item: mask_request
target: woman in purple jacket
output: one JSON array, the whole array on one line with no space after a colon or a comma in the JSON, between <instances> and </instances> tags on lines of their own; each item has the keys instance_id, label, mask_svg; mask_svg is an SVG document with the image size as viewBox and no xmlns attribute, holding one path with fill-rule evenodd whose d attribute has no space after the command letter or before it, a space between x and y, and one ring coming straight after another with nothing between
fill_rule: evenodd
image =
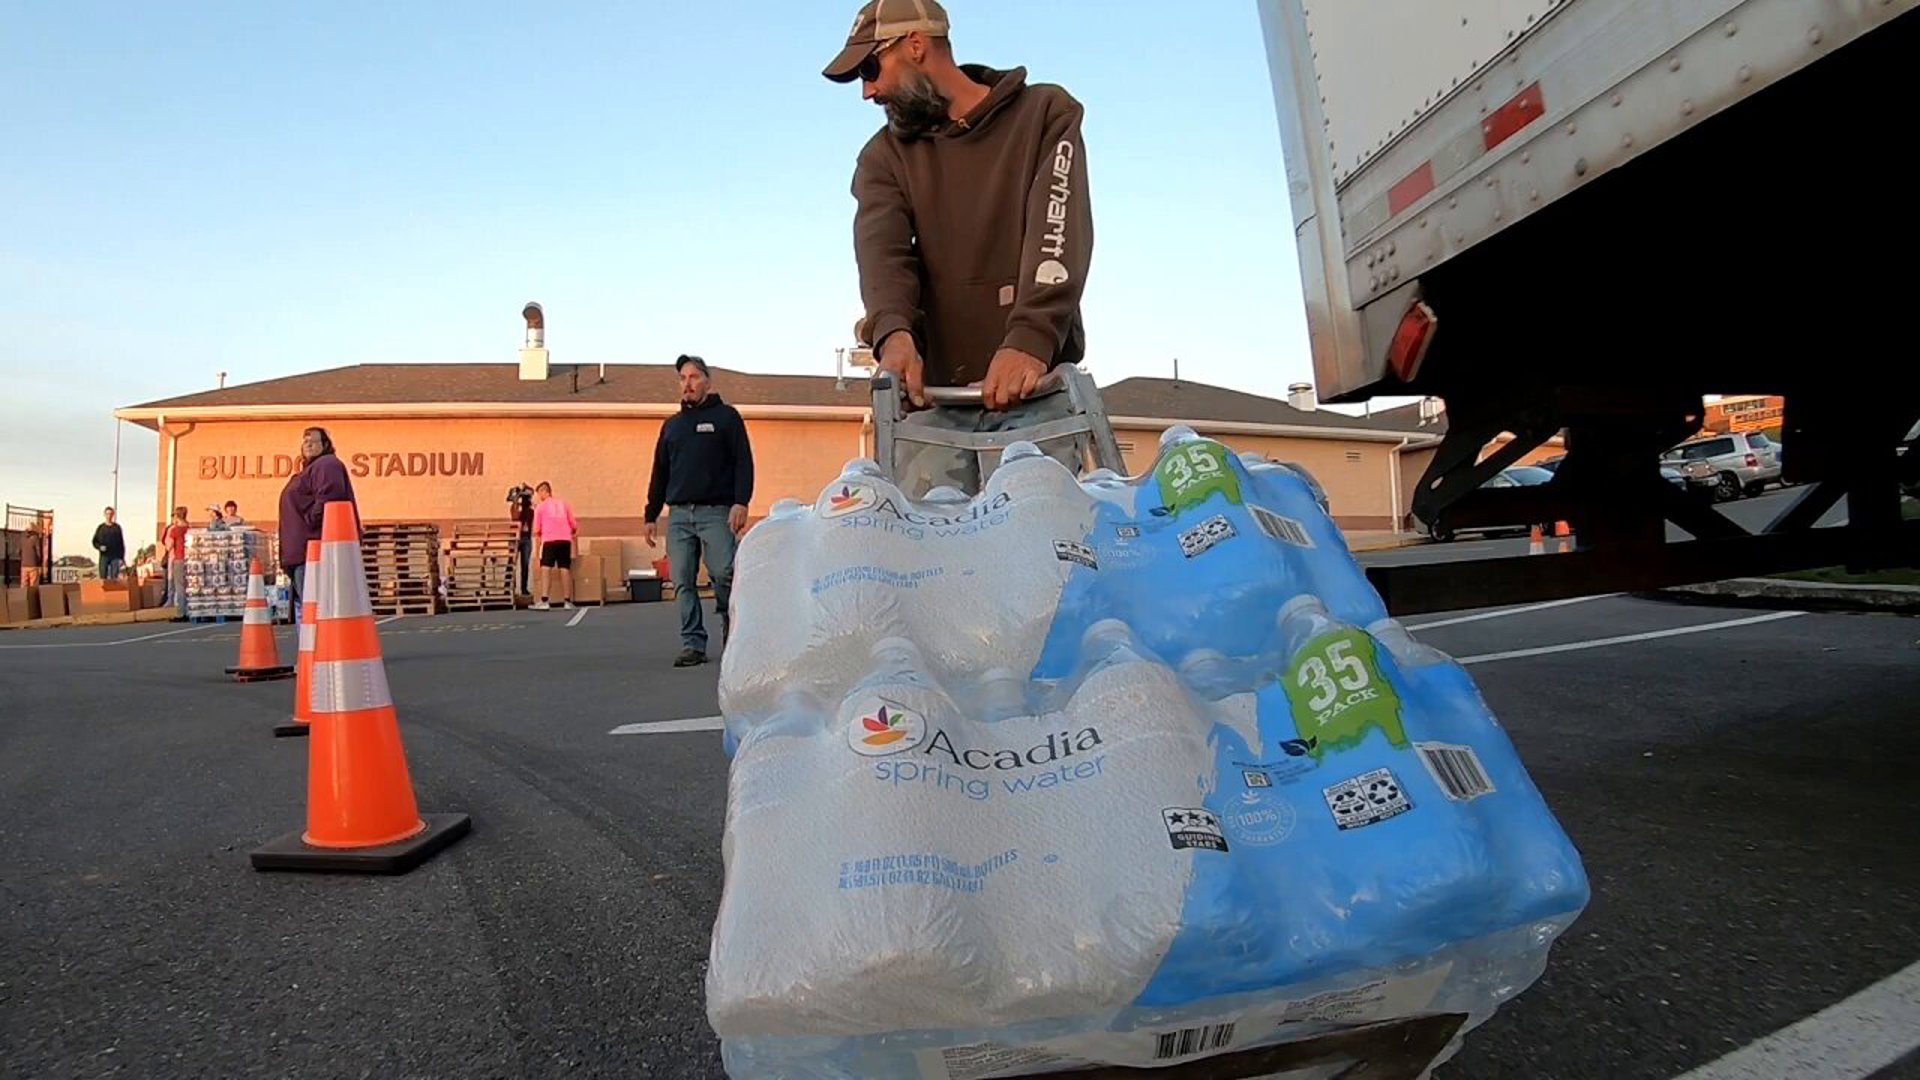
<instances>
[{"instance_id":1,"label":"woman in purple jacket","mask_svg":"<svg viewBox=\"0 0 1920 1080\"><path fill-rule=\"evenodd\" d=\"M278 520L280 560L290 579L293 598L298 602L301 597L301 574L309 540L319 538L326 504L333 501L356 502L347 468L335 453L333 444L325 428L311 427L303 432L295 471L280 495Z\"/></svg>"}]
</instances>

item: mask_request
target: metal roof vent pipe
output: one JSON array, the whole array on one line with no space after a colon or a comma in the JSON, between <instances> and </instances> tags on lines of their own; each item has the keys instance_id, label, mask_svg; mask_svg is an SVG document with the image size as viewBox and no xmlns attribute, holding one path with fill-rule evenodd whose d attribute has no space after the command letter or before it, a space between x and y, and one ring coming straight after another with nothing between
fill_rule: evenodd
<instances>
[{"instance_id":1,"label":"metal roof vent pipe","mask_svg":"<svg viewBox=\"0 0 1920 1080\"><path fill-rule=\"evenodd\" d=\"M1303 412L1312 412L1317 410L1317 396L1313 386L1309 383L1292 383L1288 388L1288 402L1294 408Z\"/></svg>"},{"instance_id":2,"label":"metal roof vent pipe","mask_svg":"<svg viewBox=\"0 0 1920 1080\"><path fill-rule=\"evenodd\" d=\"M550 357L544 339L544 315L540 304L530 301L523 309L522 315L526 323L525 338L519 361L519 379L523 381L544 381L549 377Z\"/></svg>"}]
</instances>

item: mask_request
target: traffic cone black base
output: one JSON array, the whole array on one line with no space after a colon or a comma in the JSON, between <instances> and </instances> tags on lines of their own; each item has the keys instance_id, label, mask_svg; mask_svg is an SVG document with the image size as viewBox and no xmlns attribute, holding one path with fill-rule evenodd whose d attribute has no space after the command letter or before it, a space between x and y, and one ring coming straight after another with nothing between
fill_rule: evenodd
<instances>
[{"instance_id":1,"label":"traffic cone black base","mask_svg":"<svg viewBox=\"0 0 1920 1080\"><path fill-rule=\"evenodd\" d=\"M293 677L294 669L291 665L271 667L246 669L231 667L225 669L227 675L232 676L235 682L273 681Z\"/></svg>"},{"instance_id":2,"label":"traffic cone black base","mask_svg":"<svg viewBox=\"0 0 1920 1080\"><path fill-rule=\"evenodd\" d=\"M472 826L470 816L464 813L428 814L420 815L427 827L423 832L394 844L348 849L331 849L315 847L303 841L303 830L296 830L255 849L250 856L253 868L263 871L296 871L395 875L408 872L467 834Z\"/></svg>"},{"instance_id":3,"label":"traffic cone black base","mask_svg":"<svg viewBox=\"0 0 1920 1080\"><path fill-rule=\"evenodd\" d=\"M301 737L310 735L311 724L288 722L276 726L273 731L274 736L278 738L289 737Z\"/></svg>"}]
</instances>

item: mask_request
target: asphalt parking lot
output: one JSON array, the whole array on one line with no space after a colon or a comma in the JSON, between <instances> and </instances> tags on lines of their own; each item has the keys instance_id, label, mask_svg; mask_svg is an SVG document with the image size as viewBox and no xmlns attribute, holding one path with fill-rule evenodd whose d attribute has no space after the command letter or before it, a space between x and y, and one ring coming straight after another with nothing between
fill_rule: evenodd
<instances>
[{"instance_id":1,"label":"asphalt parking lot","mask_svg":"<svg viewBox=\"0 0 1920 1080\"><path fill-rule=\"evenodd\" d=\"M290 683L227 684L235 628L149 625L0 634L0 864L7 910L0 938L0 1076L720 1077L717 1045L704 1019L702 982L720 874L726 759L711 728L718 665L675 671L672 609L654 605L397 620L381 633L422 810L470 812L474 834L400 879L256 874L246 852L303 820L305 741L269 737L289 701ZM1920 951L1920 710L1920 621L1896 617L1751 611L1609 597L1536 608L1413 618L1423 639L1465 659L1588 863L1595 900L1555 951L1546 977L1472 1036L1442 1077L1597 1077L1662 1080L1705 1066L1702 1076L1920 1077L1912 1011L1862 1020L1855 995L1892 976L1911 992ZM1841 1046L1810 1068L1773 1054L1751 1073L1721 1059L1798 1022Z\"/></svg>"}]
</instances>

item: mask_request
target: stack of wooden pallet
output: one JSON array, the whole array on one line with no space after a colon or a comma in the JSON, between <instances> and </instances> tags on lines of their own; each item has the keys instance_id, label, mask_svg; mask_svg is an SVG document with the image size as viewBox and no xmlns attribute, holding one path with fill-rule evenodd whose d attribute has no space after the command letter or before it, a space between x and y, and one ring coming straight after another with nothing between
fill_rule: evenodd
<instances>
[{"instance_id":1,"label":"stack of wooden pallet","mask_svg":"<svg viewBox=\"0 0 1920 1080\"><path fill-rule=\"evenodd\" d=\"M363 527L361 546L364 567L373 611L381 615L433 615L440 611L439 545L438 528L429 524L376 524Z\"/></svg>"},{"instance_id":2,"label":"stack of wooden pallet","mask_svg":"<svg viewBox=\"0 0 1920 1080\"><path fill-rule=\"evenodd\" d=\"M447 581L447 608L452 611L482 611L514 608L519 576L518 525L512 522L456 523L452 538L446 542L444 553Z\"/></svg>"}]
</instances>

